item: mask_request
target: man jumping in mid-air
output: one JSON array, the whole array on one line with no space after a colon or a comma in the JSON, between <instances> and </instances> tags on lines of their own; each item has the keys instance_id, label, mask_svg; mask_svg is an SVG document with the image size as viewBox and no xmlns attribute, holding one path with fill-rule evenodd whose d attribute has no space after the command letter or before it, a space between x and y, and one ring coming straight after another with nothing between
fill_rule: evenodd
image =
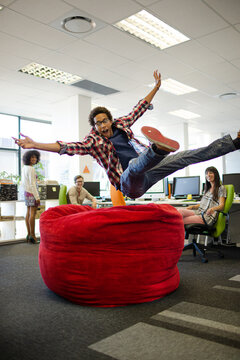
<instances>
[{"instance_id":1,"label":"man jumping in mid-air","mask_svg":"<svg viewBox=\"0 0 240 360\"><path fill-rule=\"evenodd\" d=\"M89 116L89 122L92 128L89 134L80 142L74 142L68 143L61 141L47 144L43 143L39 143L24 135L20 134L23 138L19 139L13 138L18 145L25 149L30 149L30 148L71 155L91 155L104 168L111 183L116 189L121 190L123 194L131 198L137 198L141 196L154 184L165 177L189 165L209 160L240 149L240 130L234 141L229 134L213 142L208 146L193 150L182 151L175 154L169 155L170 152L174 152L179 149L179 145L176 141L166 138L157 130L151 127L146 126L142 127L142 132L152 144L150 146L146 146L134 137L131 127L139 117L141 117L149 107L151 102L161 85L161 75L158 71L154 71L155 86L150 93L133 108L132 112L125 116L115 119L114 120L109 110L104 107L97 107L92 110Z\"/></svg>"}]
</instances>

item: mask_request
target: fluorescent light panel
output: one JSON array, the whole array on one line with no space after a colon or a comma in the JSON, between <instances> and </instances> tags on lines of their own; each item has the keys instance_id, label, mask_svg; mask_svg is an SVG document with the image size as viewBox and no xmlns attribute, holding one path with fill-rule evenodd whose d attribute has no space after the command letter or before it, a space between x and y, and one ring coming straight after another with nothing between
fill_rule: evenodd
<instances>
[{"instance_id":1,"label":"fluorescent light panel","mask_svg":"<svg viewBox=\"0 0 240 360\"><path fill-rule=\"evenodd\" d=\"M116 27L129 33L157 47L161 49L164 49L183 42L190 40L190 39L181 33L170 26L166 24L148 12L143 10L115 24Z\"/></svg>"},{"instance_id":2,"label":"fluorescent light panel","mask_svg":"<svg viewBox=\"0 0 240 360\"><path fill-rule=\"evenodd\" d=\"M73 75L69 73L64 72L44 65L35 63L32 63L28 65L19 70L19 72L22 72L36 77L43 78L56 81L61 83L64 84L71 84L76 82L82 79L81 77L77 75Z\"/></svg>"},{"instance_id":3,"label":"fluorescent light panel","mask_svg":"<svg viewBox=\"0 0 240 360\"><path fill-rule=\"evenodd\" d=\"M169 112L169 114L180 117L185 119L189 119L188 120L197 118L201 117L200 115L183 109L178 109L180 110L177 110Z\"/></svg>"},{"instance_id":4,"label":"fluorescent light panel","mask_svg":"<svg viewBox=\"0 0 240 360\"><path fill-rule=\"evenodd\" d=\"M173 79L169 78L170 79L163 80L161 85L161 89L168 92L172 93L176 95L181 95L189 93L198 91L198 90L192 87L188 86Z\"/></svg>"}]
</instances>

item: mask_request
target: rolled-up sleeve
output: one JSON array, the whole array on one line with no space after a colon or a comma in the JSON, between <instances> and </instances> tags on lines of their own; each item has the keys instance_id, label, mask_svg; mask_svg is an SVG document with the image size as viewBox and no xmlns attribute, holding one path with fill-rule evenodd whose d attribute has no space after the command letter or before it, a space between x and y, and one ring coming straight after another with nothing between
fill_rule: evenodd
<instances>
[{"instance_id":1,"label":"rolled-up sleeve","mask_svg":"<svg viewBox=\"0 0 240 360\"><path fill-rule=\"evenodd\" d=\"M69 142L57 141L57 142L60 146L59 154L61 155L66 154L72 156L77 154L80 155L86 155L90 153L90 151L93 141L91 137L88 137L85 141L81 142Z\"/></svg>"}]
</instances>

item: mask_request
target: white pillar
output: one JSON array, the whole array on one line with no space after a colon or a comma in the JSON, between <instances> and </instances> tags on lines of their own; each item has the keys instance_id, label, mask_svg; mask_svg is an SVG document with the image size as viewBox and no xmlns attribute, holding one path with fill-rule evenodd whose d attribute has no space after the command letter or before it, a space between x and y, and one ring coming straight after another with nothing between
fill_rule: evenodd
<instances>
[{"instance_id":1,"label":"white pillar","mask_svg":"<svg viewBox=\"0 0 240 360\"><path fill-rule=\"evenodd\" d=\"M188 123L184 122L186 123L183 123L183 134L184 146L184 150L189 150L189 136L188 127ZM185 170L185 176L189 176L189 167L186 167Z\"/></svg>"},{"instance_id":2,"label":"white pillar","mask_svg":"<svg viewBox=\"0 0 240 360\"><path fill-rule=\"evenodd\" d=\"M78 117L79 121L78 123L79 127L78 132L79 139L82 140L88 134L91 129L91 127L88 121L88 117L91 110L91 100L89 97L83 96L78 95ZM83 155L85 156L80 156L78 160L79 166L79 173L83 176L86 181L90 181L93 180L93 169L92 162L93 164L93 159L92 157L88 155ZM87 172L85 171L89 171L89 173Z\"/></svg>"},{"instance_id":3,"label":"white pillar","mask_svg":"<svg viewBox=\"0 0 240 360\"><path fill-rule=\"evenodd\" d=\"M67 142L73 142L82 141L84 137L88 134L91 128L88 122L88 116L91 110L91 98L86 96L76 95L56 104L53 109L52 132L54 139L53 141L60 140ZM74 176L80 174L84 176L85 180L92 180L92 159L89 155L81 156L76 155L72 156L64 155L58 156L60 155L54 153L50 155L50 178L56 180L60 183L67 185L68 187L73 185L73 180ZM86 165L90 172L89 174L83 173Z\"/></svg>"}]
</instances>

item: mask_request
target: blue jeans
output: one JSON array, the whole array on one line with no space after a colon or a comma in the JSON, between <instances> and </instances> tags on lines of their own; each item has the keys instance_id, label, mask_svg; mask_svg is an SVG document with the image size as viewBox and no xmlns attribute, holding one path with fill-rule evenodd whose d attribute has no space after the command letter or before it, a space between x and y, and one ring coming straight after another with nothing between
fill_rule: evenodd
<instances>
[{"instance_id":1,"label":"blue jeans","mask_svg":"<svg viewBox=\"0 0 240 360\"><path fill-rule=\"evenodd\" d=\"M192 164L207 161L219 157L236 150L230 135L227 135L213 142L208 146L193 150L182 151L172 155L160 155L153 151L151 146L136 158L130 161L128 167L121 176L121 190L123 194L133 199L141 196L152 186L160 180L168 176L176 171L184 168Z\"/></svg>"}]
</instances>

